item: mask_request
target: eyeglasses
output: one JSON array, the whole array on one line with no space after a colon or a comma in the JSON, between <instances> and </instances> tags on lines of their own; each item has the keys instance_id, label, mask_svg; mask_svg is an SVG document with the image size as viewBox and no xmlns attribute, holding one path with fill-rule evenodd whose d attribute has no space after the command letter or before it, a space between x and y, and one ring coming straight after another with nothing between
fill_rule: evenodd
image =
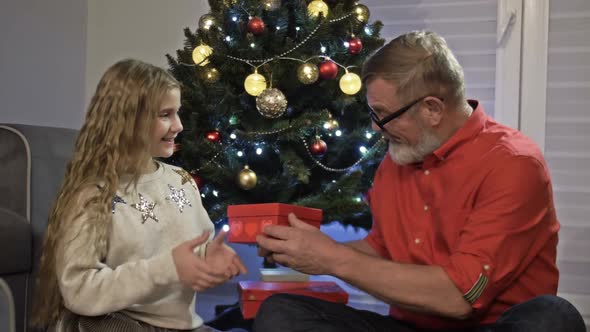
<instances>
[{"instance_id":1,"label":"eyeglasses","mask_svg":"<svg viewBox=\"0 0 590 332\"><path fill-rule=\"evenodd\" d=\"M385 131L384 126L389 122L402 115L416 104L426 98L428 95L417 99L413 101L407 105L381 119L377 115L373 110L370 110L370 116L372 120L381 130Z\"/></svg>"}]
</instances>

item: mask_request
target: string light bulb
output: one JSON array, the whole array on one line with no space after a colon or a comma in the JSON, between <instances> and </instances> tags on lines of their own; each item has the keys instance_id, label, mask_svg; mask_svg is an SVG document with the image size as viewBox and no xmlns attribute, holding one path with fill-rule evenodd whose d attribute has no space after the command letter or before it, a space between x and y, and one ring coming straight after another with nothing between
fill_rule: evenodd
<instances>
[{"instance_id":1,"label":"string light bulb","mask_svg":"<svg viewBox=\"0 0 590 332\"><path fill-rule=\"evenodd\" d=\"M328 6L324 1L320 0L314 0L309 3L308 8L308 12L310 16L315 17L319 17L321 13L324 18L327 17L329 11L329 7Z\"/></svg>"},{"instance_id":2,"label":"string light bulb","mask_svg":"<svg viewBox=\"0 0 590 332\"><path fill-rule=\"evenodd\" d=\"M197 65L202 66L209 64L209 62L208 57L212 54L213 50L211 47L205 44L202 44L194 48L192 55L193 60Z\"/></svg>"},{"instance_id":3,"label":"string light bulb","mask_svg":"<svg viewBox=\"0 0 590 332\"><path fill-rule=\"evenodd\" d=\"M360 78L357 74L349 72L346 69L346 74L342 76L339 82L340 89L347 95L354 95L359 92L362 86L362 82Z\"/></svg>"},{"instance_id":4,"label":"string light bulb","mask_svg":"<svg viewBox=\"0 0 590 332\"><path fill-rule=\"evenodd\" d=\"M267 82L263 75L258 74L256 69L255 72L247 77L244 82L244 86L247 93L253 96L257 96L261 94L267 87Z\"/></svg>"}]
</instances>

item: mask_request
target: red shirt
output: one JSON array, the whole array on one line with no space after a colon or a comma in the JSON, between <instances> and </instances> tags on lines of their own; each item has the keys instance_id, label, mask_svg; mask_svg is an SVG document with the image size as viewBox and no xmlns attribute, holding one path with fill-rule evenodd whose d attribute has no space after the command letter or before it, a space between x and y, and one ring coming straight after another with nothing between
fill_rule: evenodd
<instances>
[{"instance_id":1,"label":"red shirt","mask_svg":"<svg viewBox=\"0 0 590 332\"><path fill-rule=\"evenodd\" d=\"M486 115L477 101L469 101L474 111L464 126L420 165L397 166L387 154L376 173L370 196L370 203L373 216L373 228L365 240L383 257L399 263L441 266L474 309L473 315L467 320L461 321L416 313L391 306L390 313L394 318L414 324L421 328L456 328L493 323L509 307L542 294L556 294L559 274L556 265L556 250L559 226L554 209L551 181L545 161L537 146L520 132L497 123Z\"/></svg>"}]
</instances>

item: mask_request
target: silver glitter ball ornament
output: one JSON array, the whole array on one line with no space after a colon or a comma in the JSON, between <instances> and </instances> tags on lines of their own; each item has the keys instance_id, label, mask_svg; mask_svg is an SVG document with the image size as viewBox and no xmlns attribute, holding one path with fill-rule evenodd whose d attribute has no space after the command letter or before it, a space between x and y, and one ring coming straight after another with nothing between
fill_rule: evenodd
<instances>
[{"instance_id":1,"label":"silver glitter ball ornament","mask_svg":"<svg viewBox=\"0 0 590 332\"><path fill-rule=\"evenodd\" d=\"M287 100L285 96L279 89L274 88L270 88L263 91L256 99L256 105L259 112L264 116L270 118L278 118L284 114L287 106Z\"/></svg>"}]
</instances>

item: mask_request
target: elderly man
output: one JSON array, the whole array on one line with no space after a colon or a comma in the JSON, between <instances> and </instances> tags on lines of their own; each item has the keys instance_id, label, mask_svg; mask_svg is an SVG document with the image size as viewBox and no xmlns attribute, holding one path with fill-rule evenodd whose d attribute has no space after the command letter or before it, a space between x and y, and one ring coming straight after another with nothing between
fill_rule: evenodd
<instances>
[{"instance_id":1,"label":"elderly man","mask_svg":"<svg viewBox=\"0 0 590 332\"><path fill-rule=\"evenodd\" d=\"M389 150L376 173L369 196L373 219L372 231L363 240L340 244L290 214L291 227L269 225L257 239L261 255L305 273L333 275L390 304L390 315L385 316L307 297L286 294L272 296L263 303L254 325L255 331L410 331L433 330L500 331L585 331L583 319L571 304L555 296L558 283L556 253L559 225L554 208L552 188L547 166L537 146L520 132L497 123L487 115L479 102L465 98L463 70L443 39L433 32L412 32L396 38L373 55L364 65L363 74L374 130L380 132L389 142Z\"/></svg>"}]
</instances>

